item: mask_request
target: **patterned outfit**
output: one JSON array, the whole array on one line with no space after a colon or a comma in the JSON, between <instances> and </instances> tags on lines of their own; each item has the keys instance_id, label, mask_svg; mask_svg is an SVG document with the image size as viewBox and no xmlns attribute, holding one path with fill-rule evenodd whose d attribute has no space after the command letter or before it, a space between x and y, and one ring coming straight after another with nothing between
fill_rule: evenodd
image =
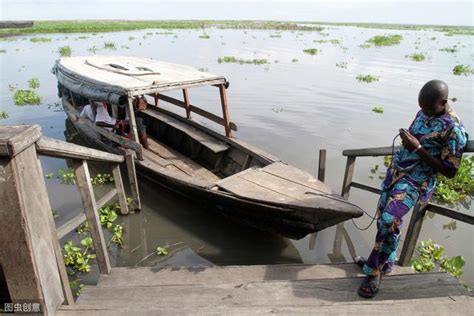
<instances>
[{"instance_id":1,"label":"patterned outfit","mask_svg":"<svg viewBox=\"0 0 474 316\"><path fill-rule=\"evenodd\" d=\"M368 275L378 275L381 271L390 272L396 258L396 253L399 242L400 232L403 217L418 201L423 204L428 202L435 188L437 171L420 158L417 153L411 152L401 145L400 150L395 154L389 167L382 185L382 192L377 206L379 217L377 224L377 231L374 247L366 263L363 268L363 272ZM432 156L440 159L445 167L457 170L459 166L463 152L467 142L468 136L461 121L454 111L450 109L447 113L440 116L427 116L420 110L409 128L409 132L416 137L424 149Z\"/></svg>"}]
</instances>

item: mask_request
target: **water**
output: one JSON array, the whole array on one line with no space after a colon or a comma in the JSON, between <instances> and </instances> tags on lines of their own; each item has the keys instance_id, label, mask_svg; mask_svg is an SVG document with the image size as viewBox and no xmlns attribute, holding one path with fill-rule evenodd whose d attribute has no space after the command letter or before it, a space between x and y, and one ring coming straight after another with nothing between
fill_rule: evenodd
<instances>
[{"instance_id":1,"label":"water","mask_svg":"<svg viewBox=\"0 0 474 316\"><path fill-rule=\"evenodd\" d=\"M457 64L473 64L472 36L446 36L442 33L427 31L401 31L366 29L351 27L330 27L321 33L283 31L280 38L270 36L274 31L208 29L209 39L200 39L203 30L177 30L171 35L156 35L154 30L145 30L92 35L86 33L87 39L77 39L81 34L36 35L53 38L51 43L31 43L28 36L0 43L0 48L8 52L0 54L0 111L6 110L10 116L1 124L40 124L44 135L64 140L65 114L57 109L56 79L49 71L58 57L57 47L70 45L74 55L91 55L89 48L96 46L98 54L118 54L150 57L171 62L187 64L226 76L231 83L228 93L231 117L240 129L234 135L259 147L302 169L316 174L318 149L328 149L326 181L336 192L340 190L345 164L342 149L384 146L390 145L399 128L409 126L417 110L417 94L424 82L435 78L444 80L450 85L450 96L459 99L452 106L462 119L469 133L474 136L473 87L472 77L452 75L451 70ZM294 241L240 226L201 207L194 201L187 201L148 182L140 181L143 212L118 219L126 229L124 248L112 252L112 264L121 266L168 266L301 263L319 263L351 261L353 254L367 256L373 244L375 225L361 232L349 221L336 233L336 227L331 227L315 235ZM473 281L474 249L464 246L473 244L472 226L458 222L454 231L442 227L451 221L438 214L424 222L421 240L432 238L446 247L447 256L463 255L466 259L464 279ZM60 215L57 221L61 223L72 217L72 211L80 206L80 199L75 187L62 184L56 179L46 180L52 206ZM38 77L42 86L37 90L44 100L40 106L14 106L9 84L27 89L27 79ZM220 110L217 88L190 89L190 102L218 114ZM374 164L383 165L381 158L358 158L354 180L375 186L381 185L378 176L373 180L367 179ZM386 34L403 34L402 44L396 46L364 49L358 46L373 35ZM352 189L350 200L372 213L377 201L377 195ZM217 59L226 55L249 59L267 58L270 65L217 64ZM65 160L42 158L44 172L56 172L59 168L67 166ZM158 246L172 245L168 257L152 256L140 262ZM360 74L371 74L380 77L380 81L368 84L359 82L354 78ZM420 51L427 55L427 60L417 63L404 56ZM460 47L459 52L452 54L438 50L455 45ZM315 56L306 55L301 50L314 47L321 51ZM101 49L105 41L116 43L117 50ZM369 217L354 220L362 228L371 222ZM381 106L386 110L382 115L370 111L375 106ZM341 45L312 41L338 39ZM347 61L347 68L338 68L334 64ZM107 188L98 188L97 195L103 194ZM341 248L334 242L342 239Z\"/></svg>"}]
</instances>

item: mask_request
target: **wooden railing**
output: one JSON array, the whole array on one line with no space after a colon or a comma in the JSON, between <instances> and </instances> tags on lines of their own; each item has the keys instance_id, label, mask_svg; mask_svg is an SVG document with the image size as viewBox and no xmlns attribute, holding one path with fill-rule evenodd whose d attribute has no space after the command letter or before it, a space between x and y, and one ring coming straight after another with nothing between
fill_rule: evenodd
<instances>
[{"instance_id":1,"label":"wooden railing","mask_svg":"<svg viewBox=\"0 0 474 316\"><path fill-rule=\"evenodd\" d=\"M403 266L409 265L415 249L416 245L422 226L423 219L427 211L435 213L473 225L474 223L474 216L459 212L441 205L435 204L431 202L425 205L416 204L413 210L399 259L399 263ZM345 199L348 199L351 187L357 188L363 190L378 194L381 194L381 189L369 186L352 180L355 167L356 157L363 157L392 156L392 147L379 147L377 148L354 149L344 150L343 154L347 159L344 176L341 194ZM474 153L474 141L469 141L464 153ZM398 151L398 147L394 147L394 152Z\"/></svg>"},{"instance_id":2,"label":"wooden railing","mask_svg":"<svg viewBox=\"0 0 474 316\"><path fill-rule=\"evenodd\" d=\"M74 300L72 295L59 241L64 236L87 220L89 226L100 274L108 274L111 269L108 253L99 218L98 210L117 196L122 215L129 212L119 164L126 163L129 176L134 209L140 209L140 203L133 156L130 151L125 157L41 136L39 125L24 126L0 126L0 181L8 180L11 186L1 184L0 197L10 197L4 201L0 213L0 220L7 228L0 231L0 240L1 244L0 261L4 271L12 301L28 298L41 301L44 313L48 314L61 304L73 304ZM76 183L80 194L84 210L56 230L41 166L38 160L38 155L72 159ZM88 160L111 163L115 187L96 202L89 172ZM22 282L22 278L29 278L29 283Z\"/></svg>"}]
</instances>

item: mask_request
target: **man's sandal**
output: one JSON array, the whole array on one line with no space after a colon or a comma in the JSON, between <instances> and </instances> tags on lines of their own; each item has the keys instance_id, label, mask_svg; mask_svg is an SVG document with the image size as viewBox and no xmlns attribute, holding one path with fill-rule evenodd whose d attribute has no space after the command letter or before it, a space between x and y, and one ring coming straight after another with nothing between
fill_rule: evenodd
<instances>
[{"instance_id":1,"label":"man's sandal","mask_svg":"<svg viewBox=\"0 0 474 316\"><path fill-rule=\"evenodd\" d=\"M366 276L360 287L358 291L359 296L366 298L372 298L376 296L379 290L381 280L381 276L374 276L370 275L372 276Z\"/></svg>"}]
</instances>

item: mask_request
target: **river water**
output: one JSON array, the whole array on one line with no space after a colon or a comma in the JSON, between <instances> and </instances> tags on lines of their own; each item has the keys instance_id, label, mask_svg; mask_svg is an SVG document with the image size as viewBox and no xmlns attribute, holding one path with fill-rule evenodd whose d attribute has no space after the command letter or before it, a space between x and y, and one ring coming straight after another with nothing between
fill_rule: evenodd
<instances>
[{"instance_id":1,"label":"river water","mask_svg":"<svg viewBox=\"0 0 474 316\"><path fill-rule=\"evenodd\" d=\"M348 27L328 27L322 32L316 32L206 29L209 39L198 38L204 30L172 30L173 34L157 34L163 30L146 30L98 34L57 34L36 36L52 38L52 42L32 43L29 35L0 43L0 48L7 51L0 54L0 110L10 114L1 124L39 124L46 136L65 139L65 115L58 106L55 77L49 72L58 56L57 47L69 45L73 55L92 55L90 48L95 47L99 55L112 54L141 56L190 65L226 76L231 83L228 93L231 118L240 127L235 136L259 147L300 168L316 174L318 149L327 149L326 182L339 193L345 165L342 149L389 146L400 127L408 127L418 110L417 94L422 85L430 79L442 79L450 85L450 96L459 100L451 105L462 119L470 135L474 135L473 77L452 75L452 68L458 64L473 64L472 36L447 36L440 32L383 30ZM169 266L346 262L355 254L367 256L373 244L375 224L365 231L358 230L351 221L297 241L239 226L199 205L199 201L189 201L164 190L142 179L139 187L144 208L141 212L117 219L125 228L124 248L112 250L112 263L117 266ZM448 218L436 215L426 218L421 235L422 240L431 238L445 246L447 255L463 255L467 261L463 278L472 282L474 278L473 228L458 221L454 226ZM80 207L80 198L74 186L62 184L55 178L46 180L52 206L59 214L58 223L64 222L73 216L73 210ZM35 77L41 81L38 92L44 100L40 106L15 106L9 84L27 89L27 80ZM217 88L190 89L190 102L218 114L220 110ZM376 163L383 169L383 158L358 158L354 180L375 186L381 185L377 174L369 180L370 170ZM381 34L402 34L403 40L396 46L363 48L359 46L372 36ZM350 200L373 214L377 200L377 195L352 188ZM219 64L216 60L224 55L247 59L264 58L271 62L266 65ZM66 161L51 158L41 158L45 174L68 166ZM368 84L355 80L358 74L370 74L379 77L379 81ZM158 246L169 246L169 256L151 256L142 262ZM423 52L428 58L420 63L404 57L415 52ZM362 228L370 224L370 217L365 216L354 221ZM455 45L460 49L455 54L438 50ZM317 48L319 52L315 57L302 52L307 48ZM104 49L104 42L115 42L116 50ZM383 115L372 112L373 106L384 107ZM320 43L315 41L333 39L340 43ZM106 188L98 187L97 195L102 194ZM336 63L344 63L345 67L336 67Z\"/></svg>"}]
</instances>

